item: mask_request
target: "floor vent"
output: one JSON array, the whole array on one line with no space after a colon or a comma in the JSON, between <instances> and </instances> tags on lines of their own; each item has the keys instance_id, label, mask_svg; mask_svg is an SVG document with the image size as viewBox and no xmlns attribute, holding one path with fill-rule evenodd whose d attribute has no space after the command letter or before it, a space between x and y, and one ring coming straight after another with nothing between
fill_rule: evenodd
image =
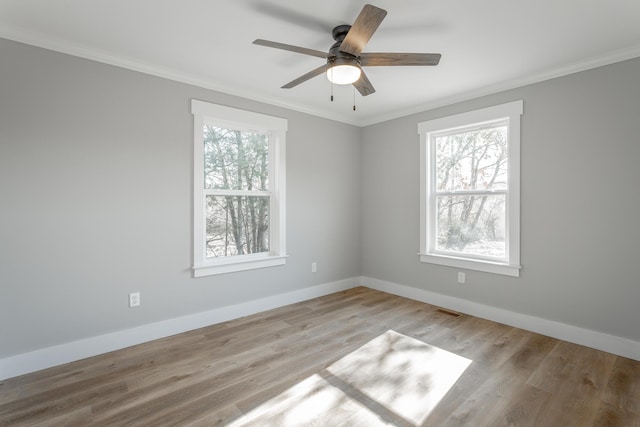
<instances>
[{"instance_id":1,"label":"floor vent","mask_svg":"<svg viewBox=\"0 0 640 427\"><path fill-rule=\"evenodd\" d=\"M443 308L437 308L437 310L436 311L441 313L455 317L461 317L462 315L462 313L457 312Z\"/></svg>"}]
</instances>

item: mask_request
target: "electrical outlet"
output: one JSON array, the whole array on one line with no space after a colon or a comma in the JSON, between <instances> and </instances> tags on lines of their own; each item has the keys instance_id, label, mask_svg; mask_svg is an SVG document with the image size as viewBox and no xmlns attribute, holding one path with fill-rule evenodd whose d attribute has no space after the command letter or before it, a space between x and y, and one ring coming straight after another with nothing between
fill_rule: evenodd
<instances>
[{"instance_id":1,"label":"electrical outlet","mask_svg":"<svg viewBox=\"0 0 640 427\"><path fill-rule=\"evenodd\" d=\"M140 306L141 303L140 292L134 292L129 294L129 307L131 308Z\"/></svg>"},{"instance_id":2,"label":"electrical outlet","mask_svg":"<svg viewBox=\"0 0 640 427\"><path fill-rule=\"evenodd\" d=\"M457 278L458 283L463 284L465 283L466 277L465 273L463 272L458 272L458 280Z\"/></svg>"},{"instance_id":3,"label":"electrical outlet","mask_svg":"<svg viewBox=\"0 0 640 427\"><path fill-rule=\"evenodd\" d=\"M316 273L317 271L317 263L315 262L314 261L311 265L311 271L312 273Z\"/></svg>"}]
</instances>

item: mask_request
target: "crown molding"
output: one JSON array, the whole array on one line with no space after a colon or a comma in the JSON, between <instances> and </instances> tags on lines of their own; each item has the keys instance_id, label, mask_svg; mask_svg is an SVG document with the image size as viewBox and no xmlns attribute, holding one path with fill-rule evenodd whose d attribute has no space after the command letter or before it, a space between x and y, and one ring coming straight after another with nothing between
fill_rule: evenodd
<instances>
[{"instance_id":1,"label":"crown molding","mask_svg":"<svg viewBox=\"0 0 640 427\"><path fill-rule=\"evenodd\" d=\"M581 61L558 68L544 72L520 77L496 84L438 99L432 102L420 104L409 108L398 110L385 114L373 116L366 120L359 122L359 126L363 127L431 110L493 94L521 87L604 66L640 57L640 45L615 51L603 56L595 57L585 61Z\"/></svg>"},{"instance_id":2,"label":"crown molding","mask_svg":"<svg viewBox=\"0 0 640 427\"><path fill-rule=\"evenodd\" d=\"M113 55L107 52L85 46L51 38L41 34L6 28L0 28L0 38L73 56L150 75L215 91L222 93L287 109L356 126L360 126L359 122L338 112L334 113L312 108L301 104L288 102L278 98L252 92L241 90L187 74L129 58Z\"/></svg>"},{"instance_id":3,"label":"crown molding","mask_svg":"<svg viewBox=\"0 0 640 427\"><path fill-rule=\"evenodd\" d=\"M634 46L544 72L520 77L474 90L456 94L406 108L358 119L341 113L334 113L300 104L286 101L280 98L243 90L231 87L190 75L129 58L122 57L82 45L59 40L41 34L6 27L0 29L0 37L10 40L126 69L239 97L343 123L360 127L364 127L442 107L512 89L627 60L640 57L640 46Z\"/></svg>"}]
</instances>

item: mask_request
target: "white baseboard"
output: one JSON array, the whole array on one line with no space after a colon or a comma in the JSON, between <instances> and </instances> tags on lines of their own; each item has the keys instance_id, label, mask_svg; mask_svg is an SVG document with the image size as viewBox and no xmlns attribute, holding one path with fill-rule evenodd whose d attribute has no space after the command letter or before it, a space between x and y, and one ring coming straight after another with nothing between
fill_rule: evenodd
<instances>
[{"instance_id":1,"label":"white baseboard","mask_svg":"<svg viewBox=\"0 0 640 427\"><path fill-rule=\"evenodd\" d=\"M28 373L135 345L195 329L253 314L267 310L326 295L355 287L359 284L359 278L352 278L323 284L234 305L223 307L208 311L166 320L129 329L106 334L37 350L0 359L0 380Z\"/></svg>"},{"instance_id":2,"label":"white baseboard","mask_svg":"<svg viewBox=\"0 0 640 427\"><path fill-rule=\"evenodd\" d=\"M403 285L367 277L360 277L360 284L369 288L427 303L493 321L516 327L577 344L593 348L640 361L640 342L620 337L536 317L489 306L474 302Z\"/></svg>"},{"instance_id":3,"label":"white baseboard","mask_svg":"<svg viewBox=\"0 0 640 427\"><path fill-rule=\"evenodd\" d=\"M439 306L571 342L640 361L640 342L578 327L518 313L420 289L368 277L358 277L314 286L243 303L176 318L37 350L0 359L0 380L28 373L135 345L195 329L341 291L360 285L392 294Z\"/></svg>"}]
</instances>

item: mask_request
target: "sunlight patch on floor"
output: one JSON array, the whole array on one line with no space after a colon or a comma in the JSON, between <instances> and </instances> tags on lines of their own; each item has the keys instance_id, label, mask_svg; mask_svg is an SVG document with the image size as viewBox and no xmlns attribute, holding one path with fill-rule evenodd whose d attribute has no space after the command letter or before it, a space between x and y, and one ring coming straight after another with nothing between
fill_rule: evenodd
<instances>
[{"instance_id":1,"label":"sunlight patch on floor","mask_svg":"<svg viewBox=\"0 0 640 427\"><path fill-rule=\"evenodd\" d=\"M319 374L313 375L259 406L231 424L235 426L259 425L264 426L342 425L357 426L380 426L387 425L420 426L470 364L470 360L390 330L375 338L330 366Z\"/></svg>"},{"instance_id":2,"label":"sunlight patch on floor","mask_svg":"<svg viewBox=\"0 0 640 427\"><path fill-rule=\"evenodd\" d=\"M352 399L340 389L332 386L317 373L271 399L230 424L230 426L268 426L289 427L334 425L357 426L374 426L390 425L387 423L381 423L378 417L357 400ZM340 421L335 425L334 421Z\"/></svg>"}]
</instances>

